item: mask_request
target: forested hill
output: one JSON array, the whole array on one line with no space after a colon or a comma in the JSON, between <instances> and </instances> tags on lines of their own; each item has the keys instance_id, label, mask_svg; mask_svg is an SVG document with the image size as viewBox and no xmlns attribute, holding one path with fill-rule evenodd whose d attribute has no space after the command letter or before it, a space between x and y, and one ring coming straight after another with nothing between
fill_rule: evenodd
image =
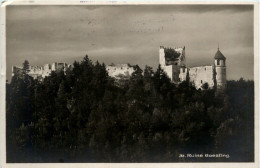
<instances>
[{"instance_id":1,"label":"forested hill","mask_svg":"<svg viewBox=\"0 0 260 168\"><path fill-rule=\"evenodd\" d=\"M244 162L254 161L254 82L241 79L237 81L227 81L227 91L222 96L215 96L215 90L197 90L187 82L182 83L177 86L173 84L160 67L154 71L151 67L146 66L144 71L135 65L135 71L130 78L119 82L108 76L106 69L104 64L92 63L86 55L82 62L75 62L74 67L71 71L57 73L53 72L41 82L34 80L25 73L23 77L13 76L10 84L6 83L7 162L186 162L195 161L231 162L235 161ZM179 154L196 154L229 154L229 158L187 158L181 158Z\"/></svg>"}]
</instances>

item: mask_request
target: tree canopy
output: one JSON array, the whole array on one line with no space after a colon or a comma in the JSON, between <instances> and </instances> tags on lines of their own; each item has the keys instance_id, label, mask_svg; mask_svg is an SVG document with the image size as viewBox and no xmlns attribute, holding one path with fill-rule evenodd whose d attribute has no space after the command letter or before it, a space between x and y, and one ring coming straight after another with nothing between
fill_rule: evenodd
<instances>
[{"instance_id":1,"label":"tree canopy","mask_svg":"<svg viewBox=\"0 0 260 168\"><path fill-rule=\"evenodd\" d=\"M6 83L6 100L7 162L172 162L211 161L215 162L250 161L254 161L254 82L241 79L237 81L228 81L226 94L215 97L215 91L210 89L204 90L197 90L187 82L176 85L172 83L160 66L155 71L147 65L143 71L137 64L135 71L127 82L122 82L118 86L118 81L108 76L105 65L98 62L94 63L87 56L80 62L74 62L74 69L66 71L66 75L62 72L53 72L41 82L30 77L26 74L26 78L13 77L10 84ZM179 154L187 153L226 153L230 155L230 159L222 158L180 158Z\"/></svg>"}]
</instances>

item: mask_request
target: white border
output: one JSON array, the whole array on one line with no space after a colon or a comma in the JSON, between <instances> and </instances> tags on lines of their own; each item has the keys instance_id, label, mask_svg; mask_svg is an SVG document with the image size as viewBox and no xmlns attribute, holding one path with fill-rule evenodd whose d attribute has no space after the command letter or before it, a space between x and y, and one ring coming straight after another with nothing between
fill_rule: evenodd
<instances>
[{"instance_id":1,"label":"white border","mask_svg":"<svg viewBox=\"0 0 260 168\"><path fill-rule=\"evenodd\" d=\"M101 168L106 167L113 168L111 167L120 168L134 168L138 167L142 168L147 167L155 168L160 167L171 168L169 167L186 168L211 168L215 167L228 168L259 168L259 77L260 79L259 72L259 17L259 5L257 2L247 1L239 2L241 1L227 1L223 2L215 1L182 1L178 0L172 1L142 1L130 0L121 2L112 0L109 2L105 1L81 0L85 2L75 1L32 1L9 1L2 3L1 10L1 33L2 37L1 42L1 77L0 104L1 112L0 119L1 147L0 154L1 158L0 162L1 162L0 168L3 167L16 167L40 167L38 168L47 167L61 167L65 168L72 167L81 168L90 167ZM6 6L11 5L130 5L147 4L191 4L235 4L249 4L254 5L254 73L255 95L255 161L254 163L244 163L246 162L236 163L36 163L26 163L22 164L16 163L6 163L6 126L5 114L6 76Z\"/></svg>"}]
</instances>

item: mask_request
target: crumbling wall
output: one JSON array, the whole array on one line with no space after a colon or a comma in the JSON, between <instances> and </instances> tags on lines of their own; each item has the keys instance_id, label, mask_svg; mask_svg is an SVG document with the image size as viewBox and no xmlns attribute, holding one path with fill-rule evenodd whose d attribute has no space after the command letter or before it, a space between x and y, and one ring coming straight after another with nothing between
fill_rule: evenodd
<instances>
[{"instance_id":1,"label":"crumbling wall","mask_svg":"<svg viewBox=\"0 0 260 168\"><path fill-rule=\"evenodd\" d=\"M65 71L72 68L72 66L70 65L65 64L67 63L53 63L52 65L48 64L46 64L43 66L29 66L29 70L28 68L27 74L35 79L40 78L44 78L50 75L52 71L57 71L64 70L62 71L67 72ZM24 71L22 67L12 66L12 76L17 75L22 75L22 74Z\"/></svg>"},{"instance_id":2,"label":"crumbling wall","mask_svg":"<svg viewBox=\"0 0 260 168\"><path fill-rule=\"evenodd\" d=\"M189 68L189 79L192 84L198 89L201 88L202 90L202 86L206 83L207 83L209 88L213 88L214 86L214 67L212 66L198 66L200 67L195 67Z\"/></svg>"},{"instance_id":3,"label":"crumbling wall","mask_svg":"<svg viewBox=\"0 0 260 168\"><path fill-rule=\"evenodd\" d=\"M12 66L12 76L17 75L21 76L24 71L22 67L16 66Z\"/></svg>"},{"instance_id":4,"label":"crumbling wall","mask_svg":"<svg viewBox=\"0 0 260 168\"><path fill-rule=\"evenodd\" d=\"M181 66L185 66L185 47L169 48L162 46L160 46L159 53L159 62L161 66L167 66L172 65Z\"/></svg>"},{"instance_id":5,"label":"crumbling wall","mask_svg":"<svg viewBox=\"0 0 260 168\"><path fill-rule=\"evenodd\" d=\"M172 82L174 78L173 75L173 66L171 65L167 66L163 66L161 67L171 80Z\"/></svg>"},{"instance_id":6,"label":"crumbling wall","mask_svg":"<svg viewBox=\"0 0 260 168\"><path fill-rule=\"evenodd\" d=\"M161 66L161 67L166 73L173 83L179 83L180 81L180 67L185 66L185 47L169 48L161 46L160 45L159 54L159 62Z\"/></svg>"},{"instance_id":7,"label":"crumbling wall","mask_svg":"<svg viewBox=\"0 0 260 168\"><path fill-rule=\"evenodd\" d=\"M180 75L180 66L170 65L166 66L163 66L161 67L167 75L171 80L172 82L177 84L178 83L180 82L179 73Z\"/></svg>"},{"instance_id":8,"label":"crumbling wall","mask_svg":"<svg viewBox=\"0 0 260 168\"><path fill-rule=\"evenodd\" d=\"M44 78L50 75L52 71L51 69L51 65L49 64L45 64L43 67L42 77Z\"/></svg>"},{"instance_id":9,"label":"crumbling wall","mask_svg":"<svg viewBox=\"0 0 260 168\"><path fill-rule=\"evenodd\" d=\"M107 72L108 70L108 75L117 79L119 79L121 75L125 76L126 77L130 77L134 71L134 67L127 64L118 64L116 65L111 65L106 67Z\"/></svg>"},{"instance_id":10,"label":"crumbling wall","mask_svg":"<svg viewBox=\"0 0 260 168\"><path fill-rule=\"evenodd\" d=\"M180 82L182 82L187 80L187 75L189 75L188 72L188 68L184 67L181 67L180 70L179 79L180 77Z\"/></svg>"}]
</instances>

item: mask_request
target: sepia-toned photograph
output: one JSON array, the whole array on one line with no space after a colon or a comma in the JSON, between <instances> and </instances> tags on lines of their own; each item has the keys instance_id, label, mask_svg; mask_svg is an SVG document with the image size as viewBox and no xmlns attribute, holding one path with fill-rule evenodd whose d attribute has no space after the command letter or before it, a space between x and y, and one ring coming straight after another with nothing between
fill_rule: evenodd
<instances>
[{"instance_id":1,"label":"sepia-toned photograph","mask_svg":"<svg viewBox=\"0 0 260 168\"><path fill-rule=\"evenodd\" d=\"M5 113L6 163L202 163L254 163L256 154L255 147L255 94L254 69L255 65L254 30L254 4L114 4L84 5L6 5L6 74Z\"/></svg>"}]
</instances>

